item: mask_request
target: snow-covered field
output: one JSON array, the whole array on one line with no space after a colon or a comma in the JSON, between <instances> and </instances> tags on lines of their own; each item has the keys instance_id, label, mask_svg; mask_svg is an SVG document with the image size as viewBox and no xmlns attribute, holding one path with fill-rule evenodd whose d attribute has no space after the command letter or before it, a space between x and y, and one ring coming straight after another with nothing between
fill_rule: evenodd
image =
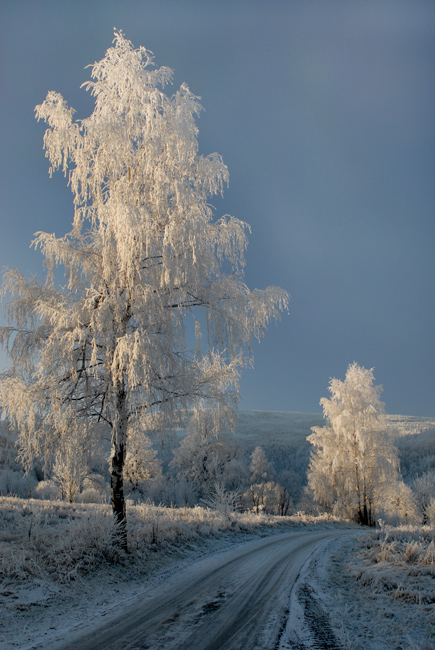
<instances>
[{"instance_id":1,"label":"snow-covered field","mask_svg":"<svg viewBox=\"0 0 435 650\"><path fill-rule=\"evenodd\" d=\"M129 506L129 555L120 554L112 542L113 525L109 506L27 500L5 497L0 499L0 591L1 625L0 650L32 648L36 641L43 643L63 629L65 633L79 621L84 624L114 607L117 602L131 598L153 580L161 581L170 573L202 556L254 538L289 530L310 530L337 527L348 528L348 524L327 517L309 518L304 516L280 517L249 513L226 514L203 508L166 508L147 505Z\"/></svg>"},{"instance_id":2,"label":"snow-covered field","mask_svg":"<svg viewBox=\"0 0 435 650\"><path fill-rule=\"evenodd\" d=\"M402 648L429 650L435 648L435 571L434 556L435 528L427 526L416 527L405 526L397 528L388 527L370 534L361 543L349 547L342 563L338 557L332 573L340 585L343 607L339 607L345 633L350 636L351 631L357 631L361 638L353 634L350 650ZM353 594L353 599L346 599L346 594Z\"/></svg>"},{"instance_id":3,"label":"snow-covered field","mask_svg":"<svg viewBox=\"0 0 435 650\"><path fill-rule=\"evenodd\" d=\"M0 499L0 650L22 650L36 646L49 649L52 637L100 616L110 616L117 604L133 602L135 595L198 559L258 537L289 530L346 527L350 524L328 518L303 516L277 517L262 514L217 512L204 508L165 508L143 504L129 507L129 556L122 555L113 543L113 522L108 505L56 502L5 497ZM280 640L280 648L340 647L349 650L428 650L435 647L435 606L434 529L428 527L386 528L372 532L365 532L342 543L330 542L308 563L291 595L290 618ZM280 470L288 462L302 475L308 462L309 448L306 438L312 427L323 422L320 414L241 412L235 435L237 440L247 452L261 444ZM434 420L389 415L390 424L396 431L404 474L409 478L435 467L433 447Z\"/></svg>"},{"instance_id":4,"label":"snow-covered field","mask_svg":"<svg viewBox=\"0 0 435 650\"><path fill-rule=\"evenodd\" d=\"M329 542L301 572L300 578L291 595L289 622L280 641L279 650L303 650L307 648L321 648L353 650L433 650L435 646L435 600L434 529L427 527L402 527L364 533L360 536L354 536Z\"/></svg>"},{"instance_id":5,"label":"snow-covered field","mask_svg":"<svg viewBox=\"0 0 435 650\"><path fill-rule=\"evenodd\" d=\"M132 506L129 511L130 555L121 556L111 542L111 517L108 507L3 498L0 502L1 587L0 591L1 625L0 650L49 648L51 639L60 635L67 639L71 630L88 626L97 618L110 617L119 604L133 603L137 594L161 584L168 576L203 557L258 537L290 530L320 530L331 527L349 529L349 523L325 518L279 517L241 513L228 515L201 508L172 509L149 506ZM435 648L435 608L434 529L427 527L387 528L328 543L305 567L291 596L289 622L281 637L280 648L344 648L348 650L425 649Z\"/></svg>"}]
</instances>

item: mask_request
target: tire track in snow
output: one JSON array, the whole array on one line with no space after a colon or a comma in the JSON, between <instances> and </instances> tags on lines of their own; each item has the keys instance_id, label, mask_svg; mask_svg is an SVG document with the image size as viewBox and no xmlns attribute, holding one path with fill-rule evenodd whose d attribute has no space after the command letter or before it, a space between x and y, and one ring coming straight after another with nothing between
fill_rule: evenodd
<instances>
[{"instance_id":1,"label":"tire track in snow","mask_svg":"<svg viewBox=\"0 0 435 650\"><path fill-rule=\"evenodd\" d=\"M289 594L303 566L315 550L326 541L344 533L340 531L285 533L247 543L214 556L202 560L166 580L151 593L144 593L135 607L122 612L106 621L85 637L76 636L75 640L51 645L52 650L238 650L263 650L274 646L287 617Z\"/></svg>"}]
</instances>

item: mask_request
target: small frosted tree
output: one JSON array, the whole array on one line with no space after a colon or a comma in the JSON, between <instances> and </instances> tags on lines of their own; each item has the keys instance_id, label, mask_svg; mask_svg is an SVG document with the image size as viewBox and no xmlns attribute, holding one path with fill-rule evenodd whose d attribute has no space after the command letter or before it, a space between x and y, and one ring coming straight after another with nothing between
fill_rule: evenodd
<instances>
[{"instance_id":1,"label":"small frosted tree","mask_svg":"<svg viewBox=\"0 0 435 650\"><path fill-rule=\"evenodd\" d=\"M171 97L162 91L173 73L166 67L154 68L152 54L142 47L135 49L122 33L115 33L114 43L103 59L92 66L91 80L85 86L95 98L95 109L88 119L74 121L72 110L59 93L49 92L44 102L36 108L36 116L48 124L43 141L51 172L62 169L74 196L74 217L72 231L61 238L39 231L33 244L41 249L48 272L44 284L25 277L17 270L8 270L4 277L3 293L12 297L5 312L10 324L0 332L12 359L12 367L2 382L1 397L11 419L19 425L22 457L27 460L49 448L51 440L71 435L71 423L80 419L86 427L94 420L110 426L113 449L111 468L111 495L113 510L120 525L122 545L126 547L126 521L123 474L128 442L128 422L139 419L144 432L156 415L172 418L176 411L198 401L218 409L233 408L237 401L237 381L253 336L261 338L270 319L276 319L288 303L287 293L277 288L249 291L243 281L246 224L229 216L214 221L209 197L222 192L229 174L219 155L199 156L195 118L202 107L184 83ZM55 266L64 267L66 282L62 287L57 284ZM194 330L196 346L188 347L190 329Z\"/></svg>"},{"instance_id":2,"label":"small frosted tree","mask_svg":"<svg viewBox=\"0 0 435 650\"><path fill-rule=\"evenodd\" d=\"M251 455L250 473L251 475L251 483L258 483L270 481L275 473L272 464L267 459L264 450L261 446L256 446Z\"/></svg>"},{"instance_id":3,"label":"small frosted tree","mask_svg":"<svg viewBox=\"0 0 435 650\"><path fill-rule=\"evenodd\" d=\"M159 482L162 478L162 471L161 462L157 456L157 452L153 449L151 439L141 431L138 426L133 425L127 430L128 446L124 468L124 482L127 486L128 490L142 496L146 493L150 486Z\"/></svg>"},{"instance_id":4,"label":"small frosted tree","mask_svg":"<svg viewBox=\"0 0 435 650\"><path fill-rule=\"evenodd\" d=\"M90 472L87 462L88 458L86 453L77 443L77 441L72 437L63 440L59 449L57 450L53 467L53 480L59 486L62 499L72 503L76 495L80 490L84 480Z\"/></svg>"},{"instance_id":5,"label":"small frosted tree","mask_svg":"<svg viewBox=\"0 0 435 650\"><path fill-rule=\"evenodd\" d=\"M378 499L378 510L387 523L398 524L396 523L409 524L414 524L418 523L418 509L414 493L402 480L390 482L382 488L382 492Z\"/></svg>"},{"instance_id":6,"label":"small frosted tree","mask_svg":"<svg viewBox=\"0 0 435 650\"><path fill-rule=\"evenodd\" d=\"M332 399L322 398L320 402L322 406L326 423L325 427L312 427L313 433L307 438L313 446L308 473L308 483L316 501L324 506L330 507L339 515L353 518L363 525L374 525L377 502L382 499L383 490L393 483L397 485L399 474L398 454L388 430L383 404L380 400L381 387L373 385L373 370L368 370L354 363L348 366L345 381L331 379L329 389Z\"/></svg>"},{"instance_id":7,"label":"small frosted tree","mask_svg":"<svg viewBox=\"0 0 435 650\"><path fill-rule=\"evenodd\" d=\"M421 516L421 520L422 524L426 524L430 518L429 515L429 509L435 497L435 472L431 471L430 472L426 472L414 479L412 486L416 501L417 506Z\"/></svg>"},{"instance_id":8,"label":"small frosted tree","mask_svg":"<svg viewBox=\"0 0 435 650\"><path fill-rule=\"evenodd\" d=\"M231 487L227 485L227 477L231 479L232 464L237 462L237 448L220 435L221 422L219 418L214 417L213 413L196 408L189 424L187 434L181 442L179 447L175 452L171 466L176 471L178 480L187 482L194 488L198 496L210 495L219 485L224 488Z\"/></svg>"},{"instance_id":9,"label":"small frosted tree","mask_svg":"<svg viewBox=\"0 0 435 650\"><path fill-rule=\"evenodd\" d=\"M96 469L105 464L106 456L102 447L102 433L100 427L90 427L83 426L79 418L69 424L68 435L58 435L57 440L51 439L49 448L45 450L46 459L45 468L45 474L52 477L53 481L58 485L62 499L72 502L80 491L86 478Z\"/></svg>"},{"instance_id":10,"label":"small frosted tree","mask_svg":"<svg viewBox=\"0 0 435 650\"><path fill-rule=\"evenodd\" d=\"M272 514L283 516L287 515L289 511L293 506L293 502L289 493L286 488L279 484L271 481L253 484L248 488L242 496L242 504L248 509L258 513L262 511Z\"/></svg>"}]
</instances>

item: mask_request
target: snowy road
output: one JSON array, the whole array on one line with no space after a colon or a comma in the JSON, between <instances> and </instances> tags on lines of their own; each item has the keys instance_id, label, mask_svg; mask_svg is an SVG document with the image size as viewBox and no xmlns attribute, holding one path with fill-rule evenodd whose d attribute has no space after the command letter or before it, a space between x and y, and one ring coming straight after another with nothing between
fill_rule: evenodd
<instances>
[{"instance_id":1,"label":"snowy road","mask_svg":"<svg viewBox=\"0 0 435 650\"><path fill-rule=\"evenodd\" d=\"M253 541L203 559L165 580L150 592L144 592L134 607L127 609L87 634L56 645L58 650L235 650L272 650L288 616L289 594L301 568L313 552L327 540L350 532L324 530L317 532L286 533Z\"/></svg>"}]
</instances>

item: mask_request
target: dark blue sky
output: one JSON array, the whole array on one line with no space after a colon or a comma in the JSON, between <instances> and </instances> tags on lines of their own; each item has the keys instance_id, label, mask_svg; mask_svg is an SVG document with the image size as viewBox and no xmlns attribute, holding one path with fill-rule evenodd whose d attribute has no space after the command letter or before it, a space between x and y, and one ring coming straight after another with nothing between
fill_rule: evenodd
<instances>
[{"instance_id":1,"label":"dark blue sky","mask_svg":"<svg viewBox=\"0 0 435 650\"><path fill-rule=\"evenodd\" d=\"M42 273L40 254L28 249L35 231L42 230L62 235L71 228L72 196L61 173L50 180L42 146L44 126L35 122L33 110L51 89L60 92L81 118L93 111L91 97L78 87L90 77L84 66L102 58L113 37L113 27L121 29L137 48L140 44L155 52L156 63L175 69L174 90L184 81L202 99L204 110L198 121L201 153L219 152L230 169L230 186L222 200L216 200L217 216L228 212L252 226L245 278L251 288L277 284L291 293L290 311L255 349L255 370L246 370L241 381L241 409L320 411L319 399L326 394L330 376L343 378L350 362L375 368L376 381L383 384L387 412L435 417L434 277L435 31L435 4L417 0L393 1L200 0L48 1L2 0L0 4L1 143L0 154L0 266L18 266L23 272Z\"/></svg>"}]
</instances>

